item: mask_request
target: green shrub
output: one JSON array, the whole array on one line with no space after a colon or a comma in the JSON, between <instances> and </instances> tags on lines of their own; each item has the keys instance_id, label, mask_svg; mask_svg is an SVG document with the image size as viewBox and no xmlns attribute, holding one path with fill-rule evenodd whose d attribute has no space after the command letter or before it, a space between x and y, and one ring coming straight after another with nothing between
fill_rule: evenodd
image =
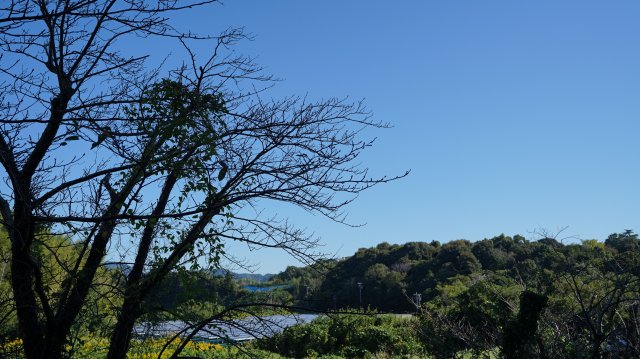
<instances>
[{"instance_id":1,"label":"green shrub","mask_svg":"<svg viewBox=\"0 0 640 359\"><path fill-rule=\"evenodd\" d=\"M309 324L294 326L286 329L281 333L271 338L262 340L258 343L259 347L292 357L311 357L327 355L338 355L348 358L362 358L383 355L395 357L402 357L419 356L425 353L416 335L413 319L402 319L388 315L378 315L370 313L358 314L338 315L330 317L322 317Z\"/></svg>"}]
</instances>

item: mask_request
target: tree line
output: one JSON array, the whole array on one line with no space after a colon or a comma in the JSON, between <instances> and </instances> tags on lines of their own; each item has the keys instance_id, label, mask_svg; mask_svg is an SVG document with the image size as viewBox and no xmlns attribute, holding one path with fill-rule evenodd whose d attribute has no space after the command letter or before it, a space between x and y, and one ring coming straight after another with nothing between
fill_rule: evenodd
<instances>
[{"instance_id":1,"label":"tree line","mask_svg":"<svg viewBox=\"0 0 640 359\"><path fill-rule=\"evenodd\" d=\"M456 240L442 244L438 242L395 244L382 243L372 248L360 249L352 257L301 268L289 267L273 280L293 283L289 291L296 300L318 310L343 310L347 308L359 308L398 313L416 313L418 320L415 332L429 353L437 357L454 357L456 353L471 352L481 355L497 350L507 358L578 358L637 357L640 353L640 240L636 234L629 230L608 236L605 241L587 240L565 244L553 238L530 241L518 235L512 237L504 235L478 241Z\"/></svg>"}]
</instances>

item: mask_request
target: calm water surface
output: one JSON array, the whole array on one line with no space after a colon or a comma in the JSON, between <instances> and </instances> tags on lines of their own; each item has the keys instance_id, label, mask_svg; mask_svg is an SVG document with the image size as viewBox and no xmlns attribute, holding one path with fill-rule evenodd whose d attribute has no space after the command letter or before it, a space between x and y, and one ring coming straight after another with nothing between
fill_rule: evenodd
<instances>
[{"instance_id":1,"label":"calm water surface","mask_svg":"<svg viewBox=\"0 0 640 359\"><path fill-rule=\"evenodd\" d=\"M217 341L221 340L236 341L241 341L250 340L263 337L268 337L281 332L286 328L297 324L308 323L319 316L316 314L293 314L291 315L278 315L259 317L252 317L236 320L229 322L213 321L194 336L194 340L205 341ZM169 336L181 332L181 336L186 336L190 334L192 330L190 324L180 321L167 321L158 323L143 323L135 326L133 331L135 336L140 337L152 337Z\"/></svg>"}]
</instances>

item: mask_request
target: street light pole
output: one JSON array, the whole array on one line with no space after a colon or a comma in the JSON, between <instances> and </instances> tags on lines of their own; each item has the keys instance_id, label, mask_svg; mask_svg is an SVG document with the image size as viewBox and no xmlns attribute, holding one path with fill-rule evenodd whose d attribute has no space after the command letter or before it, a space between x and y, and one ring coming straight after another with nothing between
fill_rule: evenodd
<instances>
[{"instance_id":1,"label":"street light pole","mask_svg":"<svg viewBox=\"0 0 640 359\"><path fill-rule=\"evenodd\" d=\"M359 303L361 309L362 307L362 295L363 283L361 282L357 282L357 283L359 290Z\"/></svg>"},{"instance_id":2,"label":"street light pole","mask_svg":"<svg viewBox=\"0 0 640 359\"><path fill-rule=\"evenodd\" d=\"M416 292L416 293L413 294L414 300L414 305L415 305L417 310L419 311L420 310L421 302L421 294Z\"/></svg>"}]
</instances>

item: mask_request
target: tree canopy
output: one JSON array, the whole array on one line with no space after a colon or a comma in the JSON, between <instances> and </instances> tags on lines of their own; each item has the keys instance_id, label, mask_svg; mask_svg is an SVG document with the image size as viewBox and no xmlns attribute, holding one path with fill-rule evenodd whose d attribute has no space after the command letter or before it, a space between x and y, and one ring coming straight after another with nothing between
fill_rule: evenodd
<instances>
[{"instance_id":1,"label":"tree canopy","mask_svg":"<svg viewBox=\"0 0 640 359\"><path fill-rule=\"evenodd\" d=\"M640 289L640 255L636 249L640 240L632 230L610 235L605 241L589 240L566 244L548 236L532 242L518 235L512 237L503 235L477 241L455 240L443 244L412 242L401 244L381 243L375 247L359 249L353 256L335 262L316 278L309 297L299 298L304 303L320 310L364 307L373 310L397 313L417 313L419 318L414 331L425 351L437 358L461 357L470 353L479 357L493 355L498 352L506 358L574 358L635 357L640 354L640 322L638 313ZM295 275L306 277L318 270L311 268L289 268L285 273L295 281Z\"/></svg>"}]
</instances>

